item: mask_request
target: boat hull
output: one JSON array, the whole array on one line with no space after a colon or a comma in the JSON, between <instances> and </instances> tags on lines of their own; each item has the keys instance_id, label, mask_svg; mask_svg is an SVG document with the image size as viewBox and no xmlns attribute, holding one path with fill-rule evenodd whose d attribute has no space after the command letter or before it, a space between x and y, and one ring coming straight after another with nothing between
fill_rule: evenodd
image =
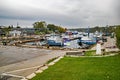
<instances>
[{"instance_id":1,"label":"boat hull","mask_svg":"<svg viewBox=\"0 0 120 80\"><path fill-rule=\"evenodd\" d=\"M81 45L82 45L82 42L83 44L92 45L96 44L96 41L88 40L78 40L78 44Z\"/></svg>"},{"instance_id":2,"label":"boat hull","mask_svg":"<svg viewBox=\"0 0 120 80\"><path fill-rule=\"evenodd\" d=\"M47 43L49 46L63 46L64 45L63 42L57 42L53 40L48 40Z\"/></svg>"}]
</instances>

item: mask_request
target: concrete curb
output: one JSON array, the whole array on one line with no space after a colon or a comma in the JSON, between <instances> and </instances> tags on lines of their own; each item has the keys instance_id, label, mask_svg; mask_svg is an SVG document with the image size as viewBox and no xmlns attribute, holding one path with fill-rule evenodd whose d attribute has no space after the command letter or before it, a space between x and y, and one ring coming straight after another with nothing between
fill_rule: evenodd
<instances>
[{"instance_id":1,"label":"concrete curb","mask_svg":"<svg viewBox=\"0 0 120 80\"><path fill-rule=\"evenodd\" d=\"M23 78L25 79L20 79L23 80L29 80L27 79Z\"/></svg>"},{"instance_id":2,"label":"concrete curb","mask_svg":"<svg viewBox=\"0 0 120 80\"><path fill-rule=\"evenodd\" d=\"M35 74L41 73L45 70L49 68L48 67L53 65L61 59L64 57L62 56L58 58L46 65L39 68L38 70L33 73L29 75L25 78L21 79L22 80L27 80L31 79L37 75Z\"/></svg>"},{"instance_id":3,"label":"concrete curb","mask_svg":"<svg viewBox=\"0 0 120 80\"><path fill-rule=\"evenodd\" d=\"M52 62L47 65L50 66L51 66L55 64L56 63Z\"/></svg>"},{"instance_id":4,"label":"concrete curb","mask_svg":"<svg viewBox=\"0 0 120 80\"><path fill-rule=\"evenodd\" d=\"M71 55L67 57L108 57L118 55L116 54L108 54L110 55L106 55L94 56L75 56Z\"/></svg>"},{"instance_id":5,"label":"concrete curb","mask_svg":"<svg viewBox=\"0 0 120 80\"><path fill-rule=\"evenodd\" d=\"M34 73L33 73L29 75L25 78L27 79L31 79L37 75Z\"/></svg>"},{"instance_id":6,"label":"concrete curb","mask_svg":"<svg viewBox=\"0 0 120 80\"><path fill-rule=\"evenodd\" d=\"M48 66L44 66L40 68L40 70L44 70L48 69Z\"/></svg>"},{"instance_id":7,"label":"concrete curb","mask_svg":"<svg viewBox=\"0 0 120 80\"><path fill-rule=\"evenodd\" d=\"M38 74L36 73L42 73L43 71L39 69L40 70L38 70L34 73Z\"/></svg>"}]
</instances>

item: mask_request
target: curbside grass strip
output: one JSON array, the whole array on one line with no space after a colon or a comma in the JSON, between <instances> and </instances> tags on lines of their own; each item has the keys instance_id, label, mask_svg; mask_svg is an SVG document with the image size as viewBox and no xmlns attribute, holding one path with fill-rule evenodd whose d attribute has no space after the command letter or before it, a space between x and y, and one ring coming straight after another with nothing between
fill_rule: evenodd
<instances>
[{"instance_id":1,"label":"curbside grass strip","mask_svg":"<svg viewBox=\"0 0 120 80\"><path fill-rule=\"evenodd\" d=\"M119 54L110 54L108 55L102 55L90 56L74 56L72 55L67 57L106 57L118 55Z\"/></svg>"}]
</instances>

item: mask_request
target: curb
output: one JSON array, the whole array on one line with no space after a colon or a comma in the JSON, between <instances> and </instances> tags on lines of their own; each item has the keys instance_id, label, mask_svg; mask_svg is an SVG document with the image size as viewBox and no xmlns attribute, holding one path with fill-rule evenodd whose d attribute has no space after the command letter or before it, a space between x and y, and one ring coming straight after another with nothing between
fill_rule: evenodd
<instances>
[{"instance_id":1,"label":"curb","mask_svg":"<svg viewBox=\"0 0 120 80\"><path fill-rule=\"evenodd\" d=\"M36 76L36 74L41 73L45 70L49 68L48 67L53 65L61 59L64 57L62 56L54 60L48 64L39 68L38 70L33 73L29 75L25 78L21 79L22 80L29 80Z\"/></svg>"},{"instance_id":2,"label":"curb","mask_svg":"<svg viewBox=\"0 0 120 80\"><path fill-rule=\"evenodd\" d=\"M33 73L29 75L25 78L27 79L31 79L37 75L34 73Z\"/></svg>"}]
</instances>

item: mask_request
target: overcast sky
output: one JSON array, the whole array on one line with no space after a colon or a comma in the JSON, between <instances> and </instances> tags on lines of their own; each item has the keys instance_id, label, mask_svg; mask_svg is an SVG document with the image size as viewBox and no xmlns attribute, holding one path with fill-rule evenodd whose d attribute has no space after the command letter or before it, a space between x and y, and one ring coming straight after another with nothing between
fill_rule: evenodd
<instances>
[{"instance_id":1,"label":"overcast sky","mask_svg":"<svg viewBox=\"0 0 120 80\"><path fill-rule=\"evenodd\" d=\"M115 25L120 24L120 10L119 5L120 1L118 0L0 0L0 25L12 25L16 26L17 22L18 22L20 26L25 27L32 27L32 24L37 21L46 21L49 25L49 23L52 24L59 25L63 26L67 28L75 28L86 27L90 26L91 27L98 26Z\"/></svg>"}]
</instances>

